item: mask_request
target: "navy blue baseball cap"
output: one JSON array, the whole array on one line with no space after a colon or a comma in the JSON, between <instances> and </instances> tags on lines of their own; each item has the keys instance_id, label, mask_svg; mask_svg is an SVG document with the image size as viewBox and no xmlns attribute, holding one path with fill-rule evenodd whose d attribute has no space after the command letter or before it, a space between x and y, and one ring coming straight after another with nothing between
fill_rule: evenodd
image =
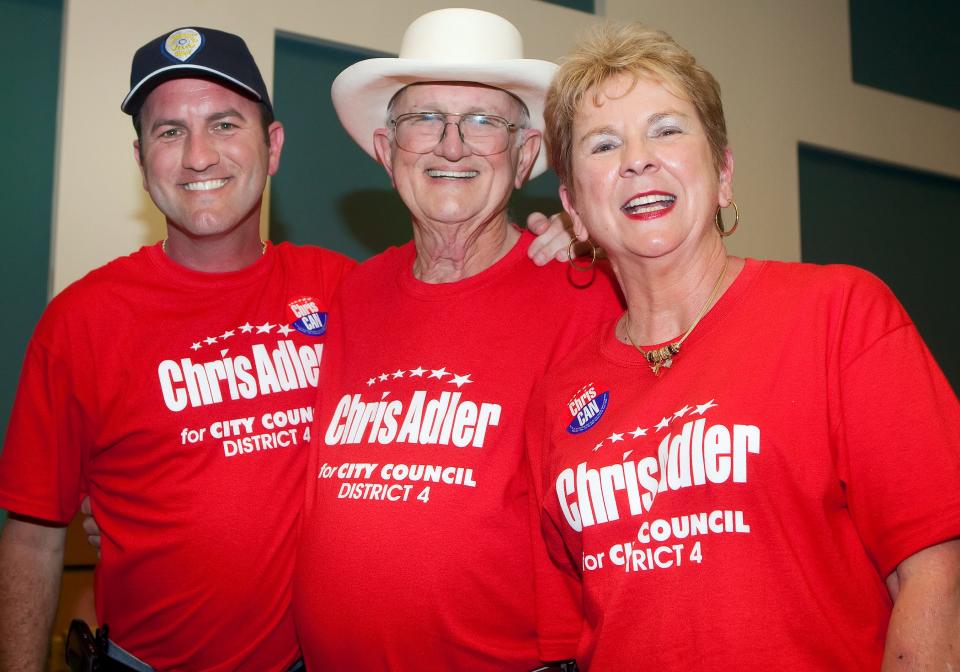
<instances>
[{"instance_id":1,"label":"navy blue baseball cap","mask_svg":"<svg viewBox=\"0 0 960 672\"><path fill-rule=\"evenodd\" d=\"M164 82L175 78L192 77L216 80L266 105L273 112L264 81L253 57L243 39L236 35L213 29L198 27L184 27L166 33L139 48L134 56L131 69L130 90L121 104L121 111L136 116L151 90Z\"/></svg>"}]
</instances>

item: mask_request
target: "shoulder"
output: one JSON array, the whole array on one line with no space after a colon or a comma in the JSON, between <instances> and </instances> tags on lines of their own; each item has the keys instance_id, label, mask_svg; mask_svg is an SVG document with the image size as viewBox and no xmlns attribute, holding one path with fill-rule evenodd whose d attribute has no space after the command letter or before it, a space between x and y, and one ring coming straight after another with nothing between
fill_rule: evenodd
<instances>
[{"instance_id":1,"label":"shoulder","mask_svg":"<svg viewBox=\"0 0 960 672\"><path fill-rule=\"evenodd\" d=\"M785 287L792 287L795 291L807 293L846 293L855 291L890 295L891 291L883 281L871 272L855 266L842 264L831 264L825 265L797 262L767 261L753 262L761 265L760 273L764 284Z\"/></svg>"},{"instance_id":2,"label":"shoulder","mask_svg":"<svg viewBox=\"0 0 960 672\"><path fill-rule=\"evenodd\" d=\"M125 303L124 297L129 295L147 278L153 277L154 273L149 261L150 247L145 247L133 253L115 259L89 272L60 291L51 299L40 318L34 333L33 340L45 345L55 341L70 341L74 337L89 333L89 326L96 322L111 321L108 316L111 310Z\"/></svg>"},{"instance_id":3,"label":"shoulder","mask_svg":"<svg viewBox=\"0 0 960 672\"><path fill-rule=\"evenodd\" d=\"M350 270L356 266L357 262L344 254L318 246L308 245L295 245L284 241L273 246L277 253L283 258L300 265L310 265L324 272L340 274Z\"/></svg>"},{"instance_id":4,"label":"shoulder","mask_svg":"<svg viewBox=\"0 0 960 672\"><path fill-rule=\"evenodd\" d=\"M79 306L91 302L102 302L105 293L121 292L143 277L150 277L152 273L149 260L150 247L144 247L137 251L112 260L101 266L90 271L85 275L67 286L51 299L46 312L62 310Z\"/></svg>"},{"instance_id":5,"label":"shoulder","mask_svg":"<svg viewBox=\"0 0 960 672\"><path fill-rule=\"evenodd\" d=\"M854 266L838 264L822 265L794 262L765 261L761 262L750 261L759 266L754 290L764 296L774 297L782 301L792 301L794 306L810 303L829 306L835 309L852 310L860 312L882 309L903 310L890 288L879 277L864 269Z\"/></svg>"},{"instance_id":6,"label":"shoulder","mask_svg":"<svg viewBox=\"0 0 960 672\"><path fill-rule=\"evenodd\" d=\"M368 283L377 283L393 278L404 269L411 268L415 255L415 249L412 241L398 247L390 247L368 259L356 264L346 281L344 286L358 286Z\"/></svg>"},{"instance_id":7,"label":"shoulder","mask_svg":"<svg viewBox=\"0 0 960 672\"><path fill-rule=\"evenodd\" d=\"M807 326L818 325L829 336L833 336L848 344L863 347L883 335L905 326L912 326L912 321L892 291L880 278L866 270L854 266L837 264L831 265L767 261L762 263L752 297L757 305L768 311L782 311L786 308L794 320L805 322Z\"/></svg>"},{"instance_id":8,"label":"shoulder","mask_svg":"<svg viewBox=\"0 0 960 672\"><path fill-rule=\"evenodd\" d=\"M531 285L537 289L543 300L568 307L576 312L598 311L605 316L621 313L625 306L619 285L608 262L600 259L592 268L585 270L574 268L565 263L551 262L543 267L537 267L530 260L525 260L523 271Z\"/></svg>"}]
</instances>

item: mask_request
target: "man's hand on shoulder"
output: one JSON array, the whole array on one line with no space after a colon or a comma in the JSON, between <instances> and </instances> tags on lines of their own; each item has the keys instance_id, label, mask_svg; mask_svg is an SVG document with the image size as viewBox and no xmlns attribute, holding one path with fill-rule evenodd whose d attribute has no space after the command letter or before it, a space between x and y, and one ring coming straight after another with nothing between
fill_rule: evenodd
<instances>
[{"instance_id":1,"label":"man's hand on shoulder","mask_svg":"<svg viewBox=\"0 0 960 672\"><path fill-rule=\"evenodd\" d=\"M550 218L539 212L534 212L527 218L527 228L537 236L528 249L528 255L537 265L542 266L553 260L562 262L567 260L567 252L570 242L573 238L571 233L572 227L565 212L554 213Z\"/></svg>"}]
</instances>

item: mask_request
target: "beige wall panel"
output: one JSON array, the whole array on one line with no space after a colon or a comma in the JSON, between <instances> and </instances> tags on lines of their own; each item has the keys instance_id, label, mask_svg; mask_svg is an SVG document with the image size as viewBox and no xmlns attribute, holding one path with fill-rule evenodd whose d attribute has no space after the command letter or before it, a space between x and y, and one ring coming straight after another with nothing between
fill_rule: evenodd
<instances>
[{"instance_id":1,"label":"beige wall panel","mask_svg":"<svg viewBox=\"0 0 960 672\"><path fill-rule=\"evenodd\" d=\"M649 2L634 0L604 0L607 15L615 20L640 19L671 33L717 76L722 85L731 141L736 157L735 193L743 215L743 228L729 241L733 252L761 257L799 259L799 225L796 144L802 141L960 178L960 112L853 85L850 76L849 31L844 0L758 0ZM168 28L192 24L223 28L243 35L260 64L268 86L272 86L274 33L279 30L392 53L398 49L403 27L419 14L449 3L412 0L406 2L293 0L171 0L162 4L132 0L72 0L66 12L55 225L53 291L58 291L97 265L163 237L163 221L144 192L132 156L133 127L118 106L128 87L130 57L138 46ZM515 23L524 35L529 56L556 60L569 50L578 32L594 18L535 0L490 0L469 5L501 14Z\"/></svg>"}]
</instances>

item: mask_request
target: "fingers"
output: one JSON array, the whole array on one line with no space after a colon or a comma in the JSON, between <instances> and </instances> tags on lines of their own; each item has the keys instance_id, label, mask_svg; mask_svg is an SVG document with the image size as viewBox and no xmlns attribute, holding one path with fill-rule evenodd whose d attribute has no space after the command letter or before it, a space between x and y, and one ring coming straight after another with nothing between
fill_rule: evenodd
<instances>
[{"instance_id":1,"label":"fingers","mask_svg":"<svg viewBox=\"0 0 960 672\"><path fill-rule=\"evenodd\" d=\"M90 497L86 497L82 500L80 509L84 516L82 523L82 527L87 536L88 543L97 550L98 559L100 555L101 541L100 530L93 515Z\"/></svg>"},{"instance_id":2,"label":"fingers","mask_svg":"<svg viewBox=\"0 0 960 672\"><path fill-rule=\"evenodd\" d=\"M526 224L529 230L536 235L540 235L546 231L550 224L550 220L542 212L533 212L528 216Z\"/></svg>"},{"instance_id":3,"label":"fingers","mask_svg":"<svg viewBox=\"0 0 960 672\"><path fill-rule=\"evenodd\" d=\"M85 533L89 536L100 536L100 530L95 519L92 517L85 517L82 523L82 527Z\"/></svg>"},{"instance_id":4,"label":"fingers","mask_svg":"<svg viewBox=\"0 0 960 672\"><path fill-rule=\"evenodd\" d=\"M567 225L567 219L564 213L556 213L548 218L541 213L531 213L528 219L528 226L537 236L528 250L528 254L535 264L542 266L552 260L565 261L567 254L567 249L572 238Z\"/></svg>"}]
</instances>

